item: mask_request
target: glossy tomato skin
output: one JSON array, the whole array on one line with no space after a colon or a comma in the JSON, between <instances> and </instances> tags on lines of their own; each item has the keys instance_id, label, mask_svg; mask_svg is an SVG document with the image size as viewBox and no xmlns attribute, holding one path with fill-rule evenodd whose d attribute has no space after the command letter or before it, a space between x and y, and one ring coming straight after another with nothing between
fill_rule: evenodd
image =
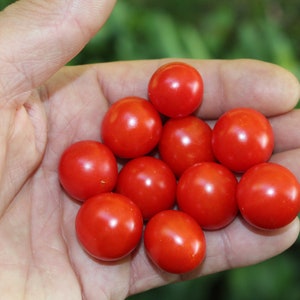
<instances>
[{"instance_id":1,"label":"glossy tomato skin","mask_svg":"<svg viewBox=\"0 0 300 300\"><path fill-rule=\"evenodd\" d=\"M167 163L178 178L188 167L189 167L197 163L205 161L215 161L211 143L212 135L212 131L208 124L202 120L194 116L187 116L187 117L175 119L170 119L164 124L158 148L161 159Z\"/></svg>"},{"instance_id":2,"label":"glossy tomato skin","mask_svg":"<svg viewBox=\"0 0 300 300\"><path fill-rule=\"evenodd\" d=\"M212 145L215 156L225 166L236 172L245 172L247 169L256 164L268 161L273 151L274 145L274 137L272 128L267 118L259 112L250 108L235 108L224 113L215 124L212 134Z\"/></svg>"},{"instance_id":3,"label":"glossy tomato skin","mask_svg":"<svg viewBox=\"0 0 300 300\"><path fill-rule=\"evenodd\" d=\"M90 197L100 193L112 191L116 184L118 174L118 170L116 158L107 146L99 142L91 140L83 140L75 143L69 146L63 153L60 159L58 171L60 183L68 194L75 199L82 201Z\"/></svg>"},{"instance_id":4,"label":"glossy tomato skin","mask_svg":"<svg viewBox=\"0 0 300 300\"><path fill-rule=\"evenodd\" d=\"M141 210L144 219L147 220L160 211L172 208L175 202L176 188L177 183L175 176L166 163L154 157L148 156L144 156L129 161L121 170L119 174L116 189L117 192L130 198Z\"/></svg>"},{"instance_id":5,"label":"glossy tomato skin","mask_svg":"<svg viewBox=\"0 0 300 300\"><path fill-rule=\"evenodd\" d=\"M238 211L238 207L235 194L236 194L237 180L231 171L222 165L212 162L205 162L196 164L185 171L179 180L177 190L177 202L180 209L193 217L203 229L210 230L216 230L224 227L233 221Z\"/></svg>"},{"instance_id":6,"label":"glossy tomato skin","mask_svg":"<svg viewBox=\"0 0 300 300\"><path fill-rule=\"evenodd\" d=\"M150 100L158 111L164 115L173 118L182 117L191 114L201 105L203 96L203 81L199 72L193 67L185 63L179 62L172 62L164 65L157 69L150 79L148 87L148 95Z\"/></svg>"},{"instance_id":7,"label":"glossy tomato skin","mask_svg":"<svg viewBox=\"0 0 300 300\"><path fill-rule=\"evenodd\" d=\"M87 253L99 260L108 261L115 261L123 258L128 255L136 248L140 241L142 235L143 225L143 221L141 213L138 207L128 198L122 195L115 193L105 193L89 198L80 208L77 215L75 224L77 237L80 243Z\"/></svg>"},{"instance_id":8,"label":"glossy tomato skin","mask_svg":"<svg viewBox=\"0 0 300 300\"><path fill-rule=\"evenodd\" d=\"M161 117L150 102L142 98L136 97L126 97L114 103L108 110L103 118L101 130L101 136L103 141L113 152L117 156L123 158L133 158L145 155L155 148L161 135L162 125Z\"/></svg>"},{"instance_id":9,"label":"glossy tomato skin","mask_svg":"<svg viewBox=\"0 0 300 300\"><path fill-rule=\"evenodd\" d=\"M195 220L190 216L183 212L175 210L167 210L159 213L152 217L146 225L144 233L144 242L146 251L152 261L161 269L170 273L180 274L192 271L200 265L204 259L206 251L206 242L204 234L202 230Z\"/></svg>"},{"instance_id":10,"label":"glossy tomato skin","mask_svg":"<svg viewBox=\"0 0 300 300\"><path fill-rule=\"evenodd\" d=\"M300 188L296 177L286 168L278 164L266 162L252 167L242 176L237 188L237 199L240 211L245 220L253 226L263 229L276 229L284 226L288 224L296 218L300 210Z\"/></svg>"}]
</instances>

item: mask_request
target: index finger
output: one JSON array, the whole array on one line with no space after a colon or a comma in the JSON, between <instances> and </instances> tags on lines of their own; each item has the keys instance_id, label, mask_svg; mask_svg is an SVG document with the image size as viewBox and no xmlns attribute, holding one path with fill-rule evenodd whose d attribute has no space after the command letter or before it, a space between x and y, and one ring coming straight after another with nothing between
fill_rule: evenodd
<instances>
[{"instance_id":1,"label":"index finger","mask_svg":"<svg viewBox=\"0 0 300 300\"><path fill-rule=\"evenodd\" d=\"M204 119L216 119L223 113L229 109L236 107L251 107L260 111L267 116L273 116L287 112L294 108L298 101L300 96L300 86L296 77L288 71L276 65L256 60L242 59L237 60L182 60L194 66L202 75L204 82L204 95L203 102L197 114ZM95 66L99 75L101 85L108 100L113 102L124 96L135 95L143 97L147 97L147 85L151 76L156 69L163 64L171 60L134 61L111 63Z\"/></svg>"}]
</instances>

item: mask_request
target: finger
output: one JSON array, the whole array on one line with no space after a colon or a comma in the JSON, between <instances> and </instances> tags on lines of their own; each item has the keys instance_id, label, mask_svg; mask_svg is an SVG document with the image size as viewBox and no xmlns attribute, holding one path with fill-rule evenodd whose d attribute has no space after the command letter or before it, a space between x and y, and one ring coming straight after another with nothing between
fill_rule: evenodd
<instances>
[{"instance_id":1,"label":"finger","mask_svg":"<svg viewBox=\"0 0 300 300\"><path fill-rule=\"evenodd\" d=\"M204 75L207 93L205 95L207 100L203 102L203 107L199 110L200 115L206 115L216 117L228 110L240 106L251 107L260 111L267 116L274 116L289 111L294 108L298 101L300 96L300 86L298 80L293 74L277 65L259 61L243 59L239 60L219 62L219 69L214 70L210 68L208 63L204 71Z\"/></svg>"},{"instance_id":2,"label":"finger","mask_svg":"<svg viewBox=\"0 0 300 300\"><path fill-rule=\"evenodd\" d=\"M269 119L270 121L274 132L275 138L275 152L281 152L298 148L300 148L300 110L296 109L288 113L280 115Z\"/></svg>"},{"instance_id":3,"label":"finger","mask_svg":"<svg viewBox=\"0 0 300 300\"><path fill-rule=\"evenodd\" d=\"M148 260L143 259L143 270L140 266L143 254L142 250L137 256L135 256L132 264L134 269L142 269L131 285L130 294L134 294L144 290L167 284L171 282L190 279L234 268L242 267L258 263L279 254L287 249L294 243L298 236L299 232L299 220L297 219L285 227L277 230L269 231L258 230L248 225L240 218L236 218L233 222L222 230L214 231L205 231L207 249L206 250L206 256L203 262L198 268L191 272L179 276L172 274L162 272Z\"/></svg>"},{"instance_id":4,"label":"finger","mask_svg":"<svg viewBox=\"0 0 300 300\"><path fill-rule=\"evenodd\" d=\"M240 60L183 60L193 65L202 75L204 82L204 95L203 102L199 110L198 115L203 118L208 119L215 119L229 109L240 106L253 107L268 116L274 116L290 110L296 105L300 95L300 88L299 83L295 76L286 70L278 66L272 64L253 60L244 59ZM147 97L147 85L150 77L157 68L170 60L157 60L155 61L127 62L102 65L95 66L99 75L100 81L108 99L113 102L124 96L133 95L137 95L143 97Z\"/></svg>"},{"instance_id":5,"label":"finger","mask_svg":"<svg viewBox=\"0 0 300 300\"><path fill-rule=\"evenodd\" d=\"M299 234L299 222L298 218L288 225L280 229L272 231L265 231L257 229L245 223L241 218L237 218L232 224L220 231L206 232L207 246L207 256L202 266L193 274L189 274L186 276L190 277L206 274L204 275L210 274L224 270L251 265L255 264L277 255L288 249L296 240Z\"/></svg>"},{"instance_id":6,"label":"finger","mask_svg":"<svg viewBox=\"0 0 300 300\"><path fill-rule=\"evenodd\" d=\"M16 97L20 100L20 95L39 85L48 78L68 61L80 51L106 20L113 7L115 0L65 0L67 1L55 0L50 1L44 0L21 0L10 6L0 13L0 41L1 45L0 50L0 99L9 100Z\"/></svg>"},{"instance_id":7,"label":"finger","mask_svg":"<svg viewBox=\"0 0 300 300\"><path fill-rule=\"evenodd\" d=\"M297 178L300 183L300 167L299 169L300 163L300 148L297 149L289 150L283 152L277 153L276 153L271 157L270 161L277 163L284 166L290 170Z\"/></svg>"}]
</instances>

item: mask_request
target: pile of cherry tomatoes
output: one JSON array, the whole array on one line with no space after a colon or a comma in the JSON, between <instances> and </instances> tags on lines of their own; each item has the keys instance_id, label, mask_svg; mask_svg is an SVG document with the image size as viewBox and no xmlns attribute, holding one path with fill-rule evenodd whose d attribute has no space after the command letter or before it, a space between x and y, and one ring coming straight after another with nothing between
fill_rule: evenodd
<instances>
[{"instance_id":1,"label":"pile of cherry tomatoes","mask_svg":"<svg viewBox=\"0 0 300 300\"><path fill-rule=\"evenodd\" d=\"M146 252L152 261L163 270L173 273L184 273L195 269L205 259L206 247L204 230L218 230L230 224L239 213L250 224L261 229L270 230L282 227L290 223L300 211L300 188L296 177L285 167L269 162L274 146L274 137L271 125L266 117L259 112L247 107L237 108L227 111L212 125L195 116L195 112L201 106L204 92L202 78L198 71L190 65L180 62L174 62L161 66L150 78L148 86L148 99L132 96L121 99L110 106L104 117L100 129L101 141L83 140L70 145L61 156L59 167L59 180L66 192L73 198L82 202L76 218L75 226L78 239L83 248L92 256L100 260L109 261L119 260L130 254L143 240Z\"/></svg>"}]
</instances>

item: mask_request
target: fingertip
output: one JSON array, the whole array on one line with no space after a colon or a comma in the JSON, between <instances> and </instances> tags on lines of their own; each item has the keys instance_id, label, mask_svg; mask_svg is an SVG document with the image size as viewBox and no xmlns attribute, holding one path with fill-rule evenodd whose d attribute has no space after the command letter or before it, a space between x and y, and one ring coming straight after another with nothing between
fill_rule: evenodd
<instances>
[{"instance_id":1,"label":"fingertip","mask_svg":"<svg viewBox=\"0 0 300 300\"><path fill-rule=\"evenodd\" d=\"M260 110L268 116L271 116L287 112L293 109L297 104L299 97L299 83L296 77L288 70L278 65L272 64L272 63L254 60L246 60L242 63L247 64L249 61L249 70L253 75L252 81L253 91L253 97L254 105L257 105L259 110ZM251 79L250 84L251 86Z\"/></svg>"},{"instance_id":2,"label":"fingertip","mask_svg":"<svg viewBox=\"0 0 300 300\"><path fill-rule=\"evenodd\" d=\"M205 88L205 92L203 104L199 110L199 116L209 118L217 118L222 113L235 107L251 107L260 111L267 116L273 116L281 114L291 110L297 105L300 93L300 88L298 80L291 72L280 66L271 63L250 59L238 59L236 60L224 60L214 61L214 64L204 61L198 65L199 71L203 73Z\"/></svg>"},{"instance_id":3,"label":"fingertip","mask_svg":"<svg viewBox=\"0 0 300 300\"><path fill-rule=\"evenodd\" d=\"M291 223L284 227L278 230L278 237L282 236L281 237L282 239L280 242L282 246L280 253L288 249L292 246L294 245L298 238L299 237L300 227L299 217L296 217Z\"/></svg>"},{"instance_id":4,"label":"fingertip","mask_svg":"<svg viewBox=\"0 0 300 300\"><path fill-rule=\"evenodd\" d=\"M300 98L300 86L298 78L290 71L280 66L276 65L271 65L272 69L274 69L274 83L276 90L278 93L278 100L282 99L281 100L280 105L284 113L285 112L292 110L297 104Z\"/></svg>"}]
</instances>

